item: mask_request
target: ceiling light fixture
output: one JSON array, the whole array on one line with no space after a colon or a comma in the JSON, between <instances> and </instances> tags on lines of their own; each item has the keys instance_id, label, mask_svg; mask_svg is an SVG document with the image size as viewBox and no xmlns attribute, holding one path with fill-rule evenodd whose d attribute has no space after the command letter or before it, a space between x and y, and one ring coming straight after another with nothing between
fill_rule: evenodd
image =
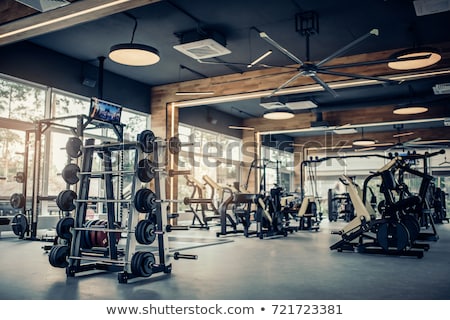
<instances>
[{"instance_id":1,"label":"ceiling light fixture","mask_svg":"<svg viewBox=\"0 0 450 320\"><path fill-rule=\"evenodd\" d=\"M352 143L354 146L362 146L367 147L372 146L376 144L376 141L372 139L368 138L364 138L364 128L361 128L361 138L359 139L354 140Z\"/></svg>"},{"instance_id":2,"label":"ceiling light fixture","mask_svg":"<svg viewBox=\"0 0 450 320\"><path fill-rule=\"evenodd\" d=\"M441 60L441 56L439 52L435 49L426 47L416 48L403 50L396 53L391 56L392 59L396 59L396 61L392 61L388 63L388 67L392 69L399 70L411 70L423 68L430 66L435 64Z\"/></svg>"},{"instance_id":3,"label":"ceiling light fixture","mask_svg":"<svg viewBox=\"0 0 450 320\"><path fill-rule=\"evenodd\" d=\"M294 115L292 112L286 111L270 111L272 112L268 112L263 115L264 118L270 120L285 120L290 119L294 117Z\"/></svg>"},{"instance_id":4,"label":"ceiling light fixture","mask_svg":"<svg viewBox=\"0 0 450 320\"><path fill-rule=\"evenodd\" d=\"M255 131L255 128L254 127L240 126L229 125L228 127L229 129L244 130L251 131Z\"/></svg>"},{"instance_id":5,"label":"ceiling light fixture","mask_svg":"<svg viewBox=\"0 0 450 320\"><path fill-rule=\"evenodd\" d=\"M402 106L398 106L394 108L393 113L399 115L411 115L423 113L428 111L428 107L424 106L414 105L404 105Z\"/></svg>"},{"instance_id":6,"label":"ceiling light fixture","mask_svg":"<svg viewBox=\"0 0 450 320\"><path fill-rule=\"evenodd\" d=\"M109 58L113 61L120 64L132 66L145 66L154 64L158 62L160 58L158 50L150 46L141 44L137 44L133 43L136 29L138 23L136 18L129 14L125 14L136 21L135 22L130 43L126 43L114 45L110 48Z\"/></svg>"},{"instance_id":7,"label":"ceiling light fixture","mask_svg":"<svg viewBox=\"0 0 450 320\"><path fill-rule=\"evenodd\" d=\"M215 93L212 91L205 91L203 92L176 92L175 95L180 96L184 96L201 95L212 95Z\"/></svg>"}]
</instances>

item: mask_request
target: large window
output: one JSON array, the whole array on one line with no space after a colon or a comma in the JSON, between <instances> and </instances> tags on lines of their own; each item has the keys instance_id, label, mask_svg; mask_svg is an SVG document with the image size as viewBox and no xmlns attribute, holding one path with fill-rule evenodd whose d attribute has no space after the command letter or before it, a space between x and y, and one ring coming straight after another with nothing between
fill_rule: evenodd
<instances>
[{"instance_id":1,"label":"large window","mask_svg":"<svg viewBox=\"0 0 450 320\"><path fill-rule=\"evenodd\" d=\"M240 156L241 140L236 138L224 135L182 124L179 124L179 136L181 141L190 143L190 147L185 147L179 155L179 160L178 165L180 170L190 170L191 176L201 183L206 184L202 177L207 176L217 183L223 186L231 186L236 182L240 182L239 169L241 157ZM178 185L178 198L191 197L193 190L188 184L184 177L180 177ZM209 186L206 190L209 196L210 189Z\"/></svg>"},{"instance_id":2,"label":"large window","mask_svg":"<svg viewBox=\"0 0 450 320\"><path fill-rule=\"evenodd\" d=\"M36 160L40 161L38 182L40 191L39 196L50 199L67 187L61 176L61 172L69 160L65 148L66 142L74 133L71 128L77 128L77 121L80 115L88 115L90 104L90 97L85 97L19 80L5 76L0 76L0 200L0 214L11 214L9 199L12 193L22 193L22 185L16 181L17 172L28 170L28 177L26 177L27 197L32 196L33 177ZM124 125L124 140L135 140L138 133L149 127L150 116L124 107L122 114L122 121ZM103 127L84 131L84 138L93 137L97 139L104 137L117 138L113 130ZM41 155L39 159L35 158L36 120L51 119L52 125L43 125L40 137L41 145L39 151ZM131 166L135 158L131 151L125 151L121 154L123 166L127 168ZM39 214L44 215L49 214L55 201L42 200ZM90 189L97 195L103 192L103 186L101 182L92 181ZM100 168L100 160L95 158L94 168ZM24 164L24 155L28 152L28 163ZM125 188L129 181L124 181L123 185Z\"/></svg>"},{"instance_id":3,"label":"large window","mask_svg":"<svg viewBox=\"0 0 450 320\"><path fill-rule=\"evenodd\" d=\"M265 184L266 192L276 185L283 188L284 191L289 192L293 191L292 186L293 181L292 175L294 163L294 154L292 153L280 150L274 148L262 147L261 153L262 159L262 164L263 168L261 174L261 178L263 179L262 184L266 183Z\"/></svg>"}]
</instances>

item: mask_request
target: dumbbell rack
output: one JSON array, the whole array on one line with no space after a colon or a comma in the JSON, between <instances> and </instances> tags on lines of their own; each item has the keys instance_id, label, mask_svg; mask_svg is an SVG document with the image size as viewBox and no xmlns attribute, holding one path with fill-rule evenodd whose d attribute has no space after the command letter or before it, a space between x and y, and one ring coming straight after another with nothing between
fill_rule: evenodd
<instances>
[{"instance_id":1,"label":"dumbbell rack","mask_svg":"<svg viewBox=\"0 0 450 320\"><path fill-rule=\"evenodd\" d=\"M76 209L74 225L71 229L72 237L70 244L70 249L68 253L66 271L67 276L73 276L77 273L96 270L119 272L118 279L120 283L126 283L128 279L145 276L149 276L153 273L160 272L170 273L171 269L169 252L168 235L163 231L167 224L167 214L165 206L161 205L161 200L155 204L156 223L158 236L158 262L150 251L136 251L137 245L135 231L139 218L134 205L129 205L128 224L126 229L117 229L115 219L115 204L123 202L132 202L129 200L115 199L113 189L113 174L121 174L121 171L112 171L111 156L112 151L120 151L124 149L136 149L132 189L132 195L136 194L137 185L141 186L137 176L139 161L148 155L140 149L140 143L94 145L94 139L87 139L83 148L82 165L80 175L78 199L76 199ZM107 213L107 224L101 229L85 224L87 208L89 200L89 190L91 177L99 174L92 172L92 162L95 151L102 153L103 169L101 176L104 180L105 186L105 199L95 199L99 202L102 201L106 203ZM107 233L107 248L83 249L83 238L87 232L103 232ZM161 169L155 172L155 193L159 199L165 199L165 174ZM127 232L125 250L120 250L117 245L116 238L117 232ZM152 141L153 146L151 149L153 153L154 162L158 164L162 148L157 143ZM139 272L142 268L146 272Z\"/></svg>"},{"instance_id":2,"label":"dumbbell rack","mask_svg":"<svg viewBox=\"0 0 450 320\"><path fill-rule=\"evenodd\" d=\"M152 145L153 162L156 166L153 173L154 179L155 194L157 199L154 204L154 212L146 212L146 220L149 220L152 215L156 218L156 222L154 234L156 234L158 245L158 254L156 260L155 256L147 251L137 251L137 236L128 236L126 245L123 270L118 275L118 279L119 283L126 283L130 279L138 277L148 277L155 273L163 272L164 273L171 273L172 268L169 250L168 224L168 216L167 207L164 202L166 198L166 178L167 174L163 168L163 163L165 147L161 145L161 141L153 140ZM137 212L130 214L128 221L128 235L134 234L137 230L137 226L139 221ZM132 195L135 195L133 211L138 206L136 196L138 192L136 182L138 179L137 175L138 169L144 168L136 168L136 172L132 186ZM144 158L141 153L136 153L135 163L137 167ZM146 144L141 136L138 140Z\"/></svg>"}]
</instances>

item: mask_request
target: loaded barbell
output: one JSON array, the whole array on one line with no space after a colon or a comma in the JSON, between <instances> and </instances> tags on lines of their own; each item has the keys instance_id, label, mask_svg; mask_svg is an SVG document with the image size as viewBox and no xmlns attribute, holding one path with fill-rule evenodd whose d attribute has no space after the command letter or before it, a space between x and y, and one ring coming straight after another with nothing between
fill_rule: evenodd
<instances>
[{"instance_id":1,"label":"loaded barbell","mask_svg":"<svg viewBox=\"0 0 450 320\"><path fill-rule=\"evenodd\" d=\"M162 138L157 138L151 130L145 130L140 133L137 137L138 142L143 152L148 153L152 153L154 150L154 143L159 141L166 142L166 146L171 154L177 154L181 152L181 148L184 146L194 145L191 143L182 143L179 137L175 136L171 137L167 140L161 139Z\"/></svg>"}]
</instances>

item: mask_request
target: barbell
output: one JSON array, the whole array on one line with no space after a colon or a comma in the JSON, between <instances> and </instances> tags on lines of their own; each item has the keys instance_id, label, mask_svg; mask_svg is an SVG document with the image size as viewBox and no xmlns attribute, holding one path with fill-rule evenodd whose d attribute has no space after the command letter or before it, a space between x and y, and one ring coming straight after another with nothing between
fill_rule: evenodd
<instances>
[{"instance_id":1,"label":"barbell","mask_svg":"<svg viewBox=\"0 0 450 320\"><path fill-rule=\"evenodd\" d=\"M137 136L138 144L140 145L141 149L144 153L152 153L154 150L154 143L159 141L166 142L166 146L171 154L176 154L180 153L183 146L194 145L191 143L182 143L179 137L175 136L171 137L167 140L157 138L151 130L144 130Z\"/></svg>"}]
</instances>

